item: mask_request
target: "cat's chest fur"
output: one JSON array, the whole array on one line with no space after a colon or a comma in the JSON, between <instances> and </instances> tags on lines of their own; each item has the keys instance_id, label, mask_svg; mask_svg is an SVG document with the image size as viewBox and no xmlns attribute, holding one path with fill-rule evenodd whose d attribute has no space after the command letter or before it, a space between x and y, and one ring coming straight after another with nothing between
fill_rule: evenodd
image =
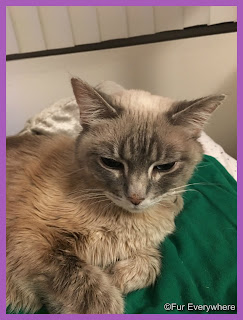
<instances>
[{"instance_id":1,"label":"cat's chest fur","mask_svg":"<svg viewBox=\"0 0 243 320\"><path fill-rule=\"evenodd\" d=\"M99 217L96 222L83 230L85 234L85 241L77 242L76 245L77 250L81 253L85 255L85 260L93 265L97 265L104 267L118 260L124 260L141 252L145 249L158 247L159 243L164 240L166 236L174 231L175 226L174 222L175 214L178 210L177 205L173 203L163 208L161 206L153 209L146 213L126 214L123 216L117 212L112 215L112 210L107 214L111 217L108 219Z\"/></svg>"}]
</instances>

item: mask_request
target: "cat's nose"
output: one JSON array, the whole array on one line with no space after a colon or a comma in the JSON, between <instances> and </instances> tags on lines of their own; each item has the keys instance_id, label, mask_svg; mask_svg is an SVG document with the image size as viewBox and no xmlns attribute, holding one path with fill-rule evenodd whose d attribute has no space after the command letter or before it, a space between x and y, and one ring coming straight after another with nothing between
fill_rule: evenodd
<instances>
[{"instance_id":1,"label":"cat's nose","mask_svg":"<svg viewBox=\"0 0 243 320\"><path fill-rule=\"evenodd\" d=\"M146 198L140 198L136 195L133 195L129 197L128 198L132 204L137 205L138 205Z\"/></svg>"}]
</instances>

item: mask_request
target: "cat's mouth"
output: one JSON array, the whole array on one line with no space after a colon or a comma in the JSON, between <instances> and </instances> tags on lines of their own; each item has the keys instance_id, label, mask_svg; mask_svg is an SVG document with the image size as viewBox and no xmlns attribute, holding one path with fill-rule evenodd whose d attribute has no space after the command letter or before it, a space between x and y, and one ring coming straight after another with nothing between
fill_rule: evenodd
<instances>
[{"instance_id":1,"label":"cat's mouth","mask_svg":"<svg viewBox=\"0 0 243 320\"><path fill-rule=\"evenodd\" d=\"M139 204L132 204L128 199L120 197L114 194L106 192L105 194L109 200L110 200L118 206L128 211L133 213L136 212L140 212L144 211L153 205L148 199L146 199Z\"/></svg>"}]
</instances>

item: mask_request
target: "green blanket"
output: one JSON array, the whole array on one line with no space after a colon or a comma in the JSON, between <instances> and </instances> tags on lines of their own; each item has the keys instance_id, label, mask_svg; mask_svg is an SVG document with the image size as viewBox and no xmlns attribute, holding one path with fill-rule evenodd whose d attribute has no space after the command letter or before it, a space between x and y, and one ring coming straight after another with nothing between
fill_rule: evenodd
<instances>
[{"instance_id":1,"label":"green blanket","mask_svg":"<svg viewBox=\"0 0 243 320\"><path fill-rule=\"evenodd\" d=\"M198 166L192 178L189 183L195 184L188 187L188 191L184 195L184 209L176 219L176 232L165 240L161 245L161 251L163 258L163 265L161 273L154 286L130 293L125 299L125 309L127 314L197 313L236 313L236 303L237 299L236 284L237 273L236 264L237 249L236 240L236 223L237 219L236 212L237 207L236 196L236 182L216 159L205 155L203 160ZM47 313L46 309L42 308L38 313ZM11 313L9 307L6 313Z\"/></svg>"}]
</instances>

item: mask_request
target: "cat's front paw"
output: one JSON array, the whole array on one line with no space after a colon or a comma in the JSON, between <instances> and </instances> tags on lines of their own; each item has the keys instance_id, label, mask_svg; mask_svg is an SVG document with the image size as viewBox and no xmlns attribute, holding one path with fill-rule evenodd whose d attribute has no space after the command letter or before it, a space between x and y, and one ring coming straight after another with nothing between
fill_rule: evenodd
<instances>
[{"instance_id":1,"label":"cat's front paw","mask_svg":"<svg viewBox=\"0 0 243 320\"><path fill-rule=\"evenodd\" d=\"M106 283L101 284L97 285L91 281L88 290L84 293L84 298L87 309L86 308L85 313L92 314L124 314L124 303L121 291L116 287L112 285L107 286Z\"/></svg>"},{"instance_id":2,"label":"cat's front paw","mask_svg":"<svg viewBox=\"0 0 243 320\"><path fill-rule=\"evenodd\" d=\"M99 268L91 265L87 265L82 268L77 269L73 275L73 277L69 279L69 283L64 287L61 282L60 290L53 290L47 282L45 288L43 286L41 290L45 289L45 303L49 313L62 314L122 314L124 311L124 303L121 291L111 283L110 277Z\"/></svg>"},{"instance_id":3,"label":"cat's front paw","mask_svg":"<svg viewBox=\"0 0 243 320\"><path fill-rule=\"evenodd\" d=\"M80 298L79 302L76 306L71 302L67 302L63 303L61 308L57 310L57 306L55 304L52 308L48 307L49 313L75 314L124 314L124 303L121 292L119 289L114 286L110 287L109 290L101 288L93 287L91 286L87 291L82 293L79 298Z\"/></svg>"},{"instance_id":4,"label":"cat's front paw","mask_svg":"<svg viewBox=\"0 0 243 320\"><path fill-rule=\"evenodd\" d=\"M144 259L134 258L136 259L130 259L119 261L115 264L107 269L106 272L108 272L112 280L112 282L116 287L120 289L122 293L126 294L129 292L149 286L155 282L156 278L160 271L160 263L159 259L150 257L148 263L145 263Z\"/></svg>"},{"instance_id":5,"label":"cat's front paw","mask_svg":"<svg viewBox=\"0 0 243 320\"><path fill-rule=\"evenodd\" d=\"M90 306L90 310L86 313L99 314L123 314L124 312L124 304L123 299L121 293L119 289L115 287L112 287L110 291L103 292L101 291L100 293L96 291L94 297L95 295L95 299L93 301L93 305Z\"/></svg>"}]
</instances>

